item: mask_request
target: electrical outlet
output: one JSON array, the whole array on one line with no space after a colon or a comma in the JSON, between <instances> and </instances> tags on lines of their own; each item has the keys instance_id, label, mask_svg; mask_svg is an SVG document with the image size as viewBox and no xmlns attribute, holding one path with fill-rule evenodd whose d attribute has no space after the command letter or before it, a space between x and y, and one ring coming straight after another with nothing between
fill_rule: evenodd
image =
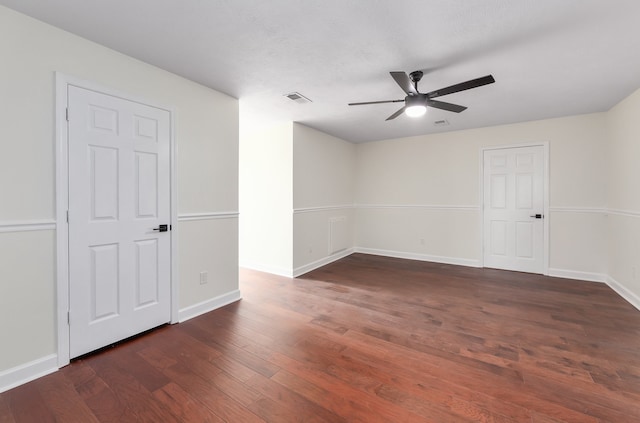
<instances>
[{"instance_id":1,"label":"electrical outlet","mask_svg":"<svg viewBox=\"0 0 640 423\"><path fill-rule=\"evenodd\" d=\"M201 285L209 283L208 282L208 273L207 271L204 271L200 272L200 283Z\"/></svg>"}]
</instances>

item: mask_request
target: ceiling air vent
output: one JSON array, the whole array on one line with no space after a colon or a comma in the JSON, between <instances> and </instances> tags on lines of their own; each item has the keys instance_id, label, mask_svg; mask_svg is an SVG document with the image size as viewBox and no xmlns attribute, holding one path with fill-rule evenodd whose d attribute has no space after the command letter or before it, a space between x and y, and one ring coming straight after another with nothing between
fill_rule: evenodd
<instances>
[{"instance_id":1,"label":"ceiling air vent","mask_svg":"<svg viewBox=\"0 0 640 423\"><path fill-rule=\"evenodd\" d=\"M284 95L291 100L296 102L299 103L310 103L311 101L310 99L297 92L294 92Z\"/></svg>"},{"instance_id":2,"label":"ceiling air vent","mask_svg":"<svg viewBox=\"0 0 640 423\"><path fill-rule=\"evenodd\" d=\"M449 124L449 122L445 119L440 119L442 120L438 120L434 121L434 126L448 126Z\"/></svg>"}]
</instances>

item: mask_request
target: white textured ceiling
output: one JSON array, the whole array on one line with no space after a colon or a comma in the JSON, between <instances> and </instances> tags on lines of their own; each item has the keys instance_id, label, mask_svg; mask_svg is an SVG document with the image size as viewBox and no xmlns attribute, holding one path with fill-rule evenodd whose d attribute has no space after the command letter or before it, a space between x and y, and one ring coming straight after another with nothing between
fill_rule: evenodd
<instances>
[{"instance_id":1,"label":"white textured ceiling","mask_svg":"<svg viewBox=\"0 0 640 423\"><path fill-rule=\"evenodd\" d=\"M606 110L640 87L640 0L187 0L0 0L3 5L240 99L242 120L256 125L271 121L297 121L353 143L602 111ZM387 72L425 70L420 90L425 92L493 73L496 83L438 99L468 106L468 110L458 114L432 109L419 120L402 116L390 122L384 120L402 104L347 106L349 102L401 99L405 96ZM309 104L298 104L282 96L296 90L314 101ZM446 118L451 125L435 128L433 121Z\"/></svg>"}]
</instances>

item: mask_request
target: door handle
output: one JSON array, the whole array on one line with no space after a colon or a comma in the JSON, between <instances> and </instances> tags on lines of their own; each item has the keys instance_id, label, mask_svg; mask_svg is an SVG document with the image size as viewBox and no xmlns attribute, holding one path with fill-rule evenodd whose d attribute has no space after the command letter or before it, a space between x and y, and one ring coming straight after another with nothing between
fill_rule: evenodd
<instances>
[{"instance_id":1,"label":"door handle","mask_svg":"<svg viewBox=\"0 0 640 423\"><path fill-rule=\"evenodd\" d=\"M544 218L544 215L540 214L536 214L534 215L530 215L531 218L541 219Z\"/></svg>"},{"instance_id":2,"label":"door handle","mask_svg":"<svg viewBox=\"0 0 640 423\"><path fill-rule=\"evenodd\" d=\"M161 224L163 225L159 225L157 228L153 228L153 231L164 232L168 231L169 229L167 224Z\"/></svg>"}]
</instances>

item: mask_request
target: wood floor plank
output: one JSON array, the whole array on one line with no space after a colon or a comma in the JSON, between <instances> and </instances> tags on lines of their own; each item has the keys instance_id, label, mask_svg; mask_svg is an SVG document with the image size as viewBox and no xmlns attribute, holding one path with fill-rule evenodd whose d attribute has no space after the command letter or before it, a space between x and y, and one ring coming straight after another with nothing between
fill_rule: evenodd
<instances>
[{"instance_id":1,"label":"wood floor plank","mask_svg":"<svg viewBox=\"0 0 640 423\"><path fill-rule=\"evenodd\" d=\"M18 387L0 395L2 395L12 414L13 419L17 422L43 422L41 423L55 422L56 420L54 415L46 404L40 392L37 380Z\"/></svg>"},{"instance_id":2,"label":"wood floor plank","mask_svg":"<svg viewBox=\"0 0 640 423\"><path fill-rule=\"evenodd\" d=\"M15 420L10 408L5 397L1 396L0 397L0 422L7 423L15 423Z\"/></svg>"},{"instance_id":3,"label":"wood floor plank","mask_svg":"<svg viewBox=\"0 0 640 423\"><path fill-rule=\"evenodd\" d=\"M383 422L398 422L397 417L377 413L376 410L369 409L368 403L358 401L354 402L349 398L344 396L340 390L329 390L302 377L287 371L278 371L271 379L312 401L318 404L322 404L327 409L350 422L374 423ZM419 422L428 420L418 418L414 416L413 420L406 420Z\"/></svg>"},{"instance_id":4,"label":"wood floor plank","mask_svg":"<svg viewBox=\"0 0 640 423\"><path fill-rule=\"evenodd\" d=\"M317 422L338 423L347 421L341 417L284 386L270 379L258 374L250 379L247 384L259 392L265 397L270 399L274 403L288 410L290 414L296 416L296 421L307 422Z\"/></svg>"},{"instance_id":5,"label":"wood floor plank","mask_svg":"<svg viewBox=\"0 0 640 423\"><path fill-rule=\"evenodd\" d=\"M141 421L161 421L169 423L178 422L178 420L171 415L162 403L153 398L152 393L145 387L143 382L137 379L131 372L133 367L112 358L112 355L102 353L95 357L90 364L100 378L109 386L110 390L126 412L122 420ZM132 352L127 351L128 353L122 357L117 358L130 358L136 355ZM116 351L111 351L112 354Z\"/></svg>"},{"instance_id":6,"label":"wood floor plank","mask_svg":"<svg viewBox=\"0 0 640 423\"><path fill-rule=\"evenodd\" d=\"M386 401L379 397L360 390L324 372L313 368L279 353L275 353L272 360L282 368L286 368L290 372L326 390L330 390L337 393L351 403L358 403L367 408L373 414L379 416L387 421L419 421L424 420L412 410L404 408L390 401Z\"/></svg>"},{"instance_id":7,"label":"wood floor plank","mask_svg":"<svg viewBox=\"0 0 640 423\"><path fill-rule=\"evenodd\" d=\"M193 398L175 383L169 383L153 393L154 397L164 404L171 414L181 422L223 423L225 420L215 414L215 413Z\"/></svg>"},{"instance_id":8,"label":"wood floor plank","mask_svg":"<svg viewBox=\"0 0 640 423\"><path fill-rule=\"evenodd\" d=\"M359 254L355 254L294 279L241 269L243 300L177 325L165 326L76 360L58 372L0 394L0 423L81 422L277 422L288 421L347 422L626 423L640 422L640 313L606 285L491 269L480 269Z\"/></svg>"},{"instance_id":9,"label":"wood floor plank","mask_svg":"<svg viewBox=\"0 0 640 423\"><path fill-rule=\"evenodd\" d=\"M228 356L222 356L213 360L212 363L217 367L223 371L241 382L245 382L258 373L248 367Z\"/></svg>"},{"instance_id":10,"label":"wood floor plank","mask_svg":"<svg viewBox=\"0 0 640 423\"><path fill-rule=\"evenodd\" d=\"M214 377L211 381L219 390L227 395L231 398L246 406L247 406L262 399L263 397L248 380L244 381L241 381L228 374L224 371L222 371ZM256 375L260 375L257 372Z\"/></svg>"},{"instance_id":11,"label":"wood floor plank","mask_svg":"<svg viewBox=\"0 0 640 423\"><path fill-rule=\"evenodd\" d=\"M118 422L135 421L136 417L126 405L122 403L111 389L99 376L93 376L95 377L79 385L76 389L92 412L100 422Z\"/></svg>"},{"instance_id":12,"label":"wood floor plank","mask_svg":"<svg viewBox=\"0 0 640 423\"><path fill-rule=\"evenodd\" d=\"M228 354L247 367L257 372L269 377L277 372L279 368L258 355L254 351L250 351L243 349L243 345L235 345L234 341L237 337L233 333L229 331L211 328L207 330L188 322L184 324L183 330L195 338L222 351L223 353Z\"/></svg>"},{"instance_id":13,"label":"wood floor plank","mask_svg":"<svg viewBox=\"0 0 640 423\"><path fill-rule=\"evenodd\" d=\"M64 374L58 373L49 378L46 378L38 383L37 386L44 401L55 416L57 421L80 421L88 423L96 423L99 421L76 390L72 382L66 378Z\"/></svg>"},{"instance_id":14,"label":"wood floor plank","mask_svg":"<svg viewBox=\"0 0 640 423\"><path fill-rule=\"evenodd\" d=\"M202 378L180 363L165 369L165 373L186 392L224 420L230 422L264 423L264 421L247 408L227 395L216 387L211 381L206 378Z\"/></svg>"}]
</instances>

